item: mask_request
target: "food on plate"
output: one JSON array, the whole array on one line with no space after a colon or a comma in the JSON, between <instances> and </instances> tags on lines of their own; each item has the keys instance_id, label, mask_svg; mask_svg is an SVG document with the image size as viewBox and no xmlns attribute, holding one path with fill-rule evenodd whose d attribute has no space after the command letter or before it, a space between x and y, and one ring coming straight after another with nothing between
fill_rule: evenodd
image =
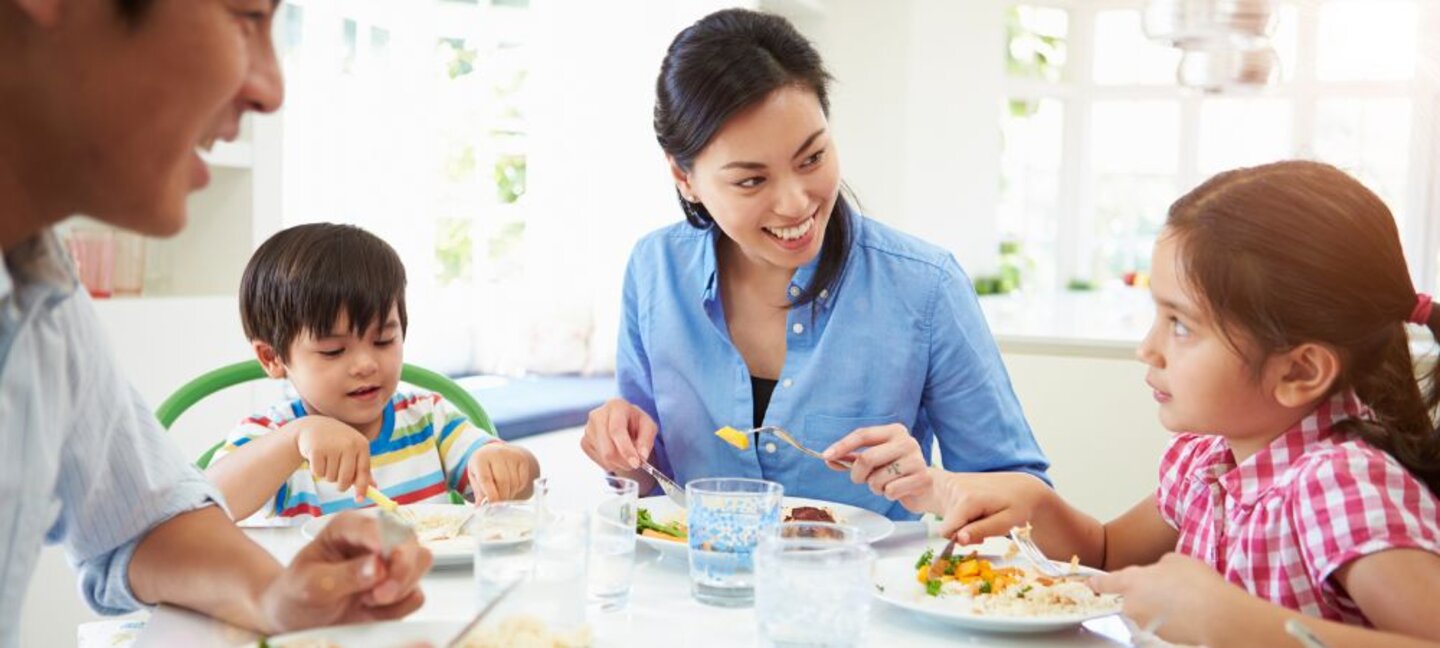
<instances>
[{"instance_id":1,"label":"food on plate","mask_svg":"<svg viewBox=\"0 0 1440 648\"><path fill-rule=\"evenodd\" d=\"M750 435L746 433L729 426L725 426L716 431L714 434L739 450L748 450L750 447Z\"/></svg>"},{"instance_id":2,"label":"food on plate","mask_svg":"<svg viewBox=\"0 0 1440 648\"><path fill-rule=\"evenodd\" d=\"M594 640L589 626L583 626L573 631L564 633L552 631L543 621L533 616L525 615L519 615L508 618L496 625L485 625L473 632L460 644L461 648L579 648L590 646Z\"/></svg>"},{"instance_id":3,"label":"food on plate","mask_svg":"<svg viewBox=\"0 0 1440 648\"><path fill-rule=\"evenodd\" d=\"M457 526L464 514L454 514L456 515L416 513L411 510L412 526L418 540L422 543L439 541L457 537L470 535L467 529Z\"/></svg>"},{"instance_id":4,"label":"food on plate","mask_svg":"<svg viewBox=\"0 0 1440 648\"><path fill-rule=\"evenodd\" d=\"M656 522L647 508L639 508L637 515L637 533L643 536L677 542L686 542L688 538L688 530L685 522L673 520L663 524Z\"/></svg>"},{"instance_id":5,"label":"food on plate","mask_svg":"<svg viewBox=\"0 0 1440 648\"><path fill-rule=\"evenodd\" d=\"M785 522L816 522L837 523L838 519L830 509L822 507L805 506L787 507L783 520Z\"/></svg>"},{"instance_id":6,"label":"food on plate","mask_svg":"<svg viewBox=\"0 0 1440 648\"><path fill-rule=\"evenodd\" d=\"M683 511L675 517L664 522L657 521L651 511L643 507L638 510L637 517L636 532L641 536L682 543L688 541L688 530ZM844 523L843 519L827 507L795 506L782 509L782 521L787 522L807 521L819 522Z\"/></svg>"},{"instance_id":7,"label":"food on plate","mask_svg":"<svg viewBox=\"0 0 1440 648\"><path fill-rule=\"evenodd\" d=\"M927 549L915 565L917 581L924 586L925 595L945 601L947 606L957 605L978 616L1040 617L1101 614L1120 611L1118 596L1097 594L1084 581L1072 578L1050 578L1020 566L998 566L974 552L950 558L935 557L933 549Z\"/></svg>"}]
</instances>

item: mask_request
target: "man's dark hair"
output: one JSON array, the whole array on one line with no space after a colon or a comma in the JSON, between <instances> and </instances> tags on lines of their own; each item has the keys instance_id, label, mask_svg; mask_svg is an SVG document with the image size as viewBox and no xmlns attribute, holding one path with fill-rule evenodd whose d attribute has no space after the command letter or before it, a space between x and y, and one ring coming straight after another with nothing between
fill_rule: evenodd
<instances>
[{"instance_id":1,"label":"man's dark hair","mask_svg":"<svg viewBox=\"0 0 1440 648\"><path fill-rule=\"evenodd\" d=\"M304 332L316 337L329 334L342 312L348 317L350 330L359 336L374 325L382 325L392 306L397 307L402 336L408 324L405 297L406 276L403 264L393 248L376 236L356 226L326 223L298 225L275 234L256 250L242 276L239 299L242 324L247 339L263 341L274 349L282 361L288 361L291 342Z\"/></svg>"}]
</instances>

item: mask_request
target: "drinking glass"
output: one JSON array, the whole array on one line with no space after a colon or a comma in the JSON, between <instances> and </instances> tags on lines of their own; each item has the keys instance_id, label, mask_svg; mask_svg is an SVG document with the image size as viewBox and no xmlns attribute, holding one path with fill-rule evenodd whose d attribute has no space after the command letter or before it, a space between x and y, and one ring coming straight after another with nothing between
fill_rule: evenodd
<instances>
[{"instance_id":1,"label":"drinking glass","mask_svg":"<svg viewBox=\"0 0 1440 648\"><path fill-rule=\"evenodd\" d=\"M688 509L689 557L692 596L701 603L723 607L748 607L754 602L754 551L761 535L772 531L779 524L783 487L777 483L755 479L733 478L710 478L690 481L686 486Z\"/></svg>"},{"instance_id":2,"label":"drinking glass","mask_svg":"<svg viewBox=\"0 0 1440 648\"><path fill-rule=\"evenodd\" d=\"M603 611L622 610L628 602L630 592L636 545L636 525L638 486L634 480L616 476L605 476L603 484L603 498L594 511L591 528L589 575L589 598L598 603Z\"/></svg>"},{"instance_id":3,"label":"drinking glass","mask_svg":"<svg viewBox=\"0 0 1440 648\"><path fill-rule=\"evenodd\" d=\"M865 541L861 530L851 526L814 522L783 523L776 531L761 537L757 546L755 594L758 628L762 646L770 647L846 647L860 645L869 613L875 552Z\"/></svg>"}]
</instances>

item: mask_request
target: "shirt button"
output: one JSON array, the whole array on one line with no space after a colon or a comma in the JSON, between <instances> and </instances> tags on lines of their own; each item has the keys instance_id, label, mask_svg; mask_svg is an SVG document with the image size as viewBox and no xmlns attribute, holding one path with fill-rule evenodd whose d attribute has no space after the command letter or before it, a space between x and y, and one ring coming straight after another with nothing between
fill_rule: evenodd
<instances>
[{"instance_id":1,"label":"shirt button","mask_svg":"<svg viewBox=\"0 0 1440 648\"><path fill-rule=\"evenodd\" d=\"M767 442L765 446L765 451L772 454L776 452L776 444L773 442Z\"/></svg>"},{"instance_id":2,"label":"shirt button","mask_svg":"<svg viewBox=\"0 0 1440 648\"><path fill-rule=\"evenodd\" d=\"M789 289L789 294L793 297L799 297L801 290L796 286L791 285Z\"/></svg>"},{"instance_id":3,"label":"shirt button","mask_svg":"<svg viewBox=\"0 0 1440 648\"><path fill-rule=\"evenodd\" d=\"M819 294L820 299L826 299L828 296L828 289L822 289Z\"/></svg>"},{"instance_id":4,"label":"shirt button","mask_svg":"<svg viewBox=\"0 0 1440 648\"><path fill-rule=\"evenodd\" d=\"M781 386L785 388L789 388L794 384L792 379L787 378L781 381Z\"/></svg>"},{"instance_id":5,"label":"shirt button","mask_svg":"<svg viewBox=\"0 0 1440 648\"><path fill-rule=\"evenodd\" d=\"M792 327L792 331L796 334L801 334L804 332L804 328L803 324L799 323L795 323Z\"/></svg>"}]
</instances>

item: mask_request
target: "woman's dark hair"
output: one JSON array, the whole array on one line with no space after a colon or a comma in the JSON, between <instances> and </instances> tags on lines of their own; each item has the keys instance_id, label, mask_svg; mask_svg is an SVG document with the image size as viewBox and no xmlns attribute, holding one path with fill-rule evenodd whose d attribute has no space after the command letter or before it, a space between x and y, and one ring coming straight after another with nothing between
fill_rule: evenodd
<instances>
[{"instance_id":1,"label":"woman's dark hair","mask_svg":"<svg viewBox=\"0 0 1440 648\"><path fill-rule=\"evenodd\" d=\"M1417 306L1417 294L1407 268L1394 218L1383 202L1359 182L1330 165L1305 161L1287 161L1220 173L1179 199L1170 208L1165 234L1176 237L1187 284L1219 324L1230 345L1258 369L1258 358L1314 341L1338 350L1342 369L1334 389L1352 389L1374 412L1374 421L1351 419L1340 423L1341 429L1392 455L1434 492L1440 495L1440 434L1432 417L1440 400L1440 363L1430 369L1422 395L1404 324ZM1440 309L1433 310L1425 325L1440 340Z\"/></svg>"},{"instance_id":2,"label":"woman's dark hair","mask_svg":"<svg viewBox=\"0 0 1440 648\"><path fill-rule=\"evenodd\" d=\"M316 337L329 334L342 311L347 315L351 332L361 335L373 325L383 324L392 306L397 307L402 336L408 324L405 296L406 277L404 266L393 248L373 234L352 225L321 223L295 226L274 234L258 248L245 268L241 282L239 299L242 325L248 339L263 341L274 349L282 361L288 361L291 343L304 331Z\"/></svg>"},{"instance_id":3,"label":"woman's dark hair","mask_svg":"<svg viewBox=\"0 0 1440 648\"><path fill-rule=\"evenodd\" d=\"M758 103L783 86L799 86L813 92L828 116L827 85L831 78L812 44L781 16L741 9L729 9L713 12L679 33L670 45L656 82L656 99L653 122L659 146L687 172L718 131L734 115ZM851 207L843 194L836 200L822 245L818 266L811 282L793 302L794 307L812 303L824 288L833 293L843 271L851 244ZM715 224L704 204L687 202L677 189L677 196L689 224L702 230Z\"/></svg>"}]
</instances>

